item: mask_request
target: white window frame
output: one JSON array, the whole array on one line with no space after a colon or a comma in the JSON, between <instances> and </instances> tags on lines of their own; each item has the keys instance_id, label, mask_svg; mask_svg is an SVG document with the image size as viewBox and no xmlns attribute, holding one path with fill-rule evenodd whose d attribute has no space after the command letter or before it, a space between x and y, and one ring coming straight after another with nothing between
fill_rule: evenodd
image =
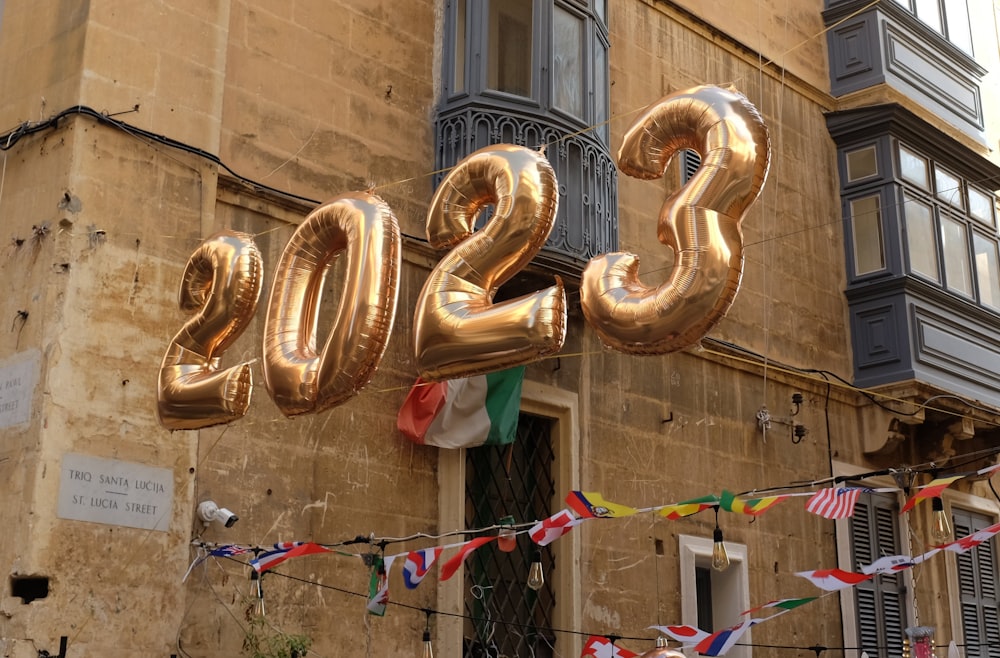
<instances>
[{"instance_id":1,"label":"white window frame","mask_svg":"<svg viewBox=\"0 0 1000 658\"><path fill-rule=\"evenodd\" d=\"M570 491L579 489L579 449L580 441L579 402L577 394L525 379L522 386L521 411L549 418L553 420L552 439L556 456L554 477L556 497L563 496ZM554 611L553 626L559 629L579 628L581 624L582 595L579 575L581 560L581 534L587 527L580 526L550 545L557 556L558 569L552 575L557 604ZM438 492L439 528L444 531L465 529L465 449L438 449ZM461 656L464 624L464 565L450 580L438 583L437 610L447 614L435 615L433 632L437 651L446 656ZM577 634L560 634L558 638L559 654L565 656L578 656L582 651L582 638ZM563 508L563 501L558 498L551 501L554 512Z\"/></svg>"},{"instance_id":2,"label":"white window frame","mask_svg":"<svg viewBox=\"0 0 1000 658\"><path fill-rule=\"evenodd\" d=\"M845 646L857 644L858 630L856 621L857 613L853 589L849 587L840 591L840 599L843 634ZM837 544L838 568L847 571L854 571L851 541L851 518L834 520ZM908 569L903 572L905 591L905 618L908 625L912 620L914 586L912 569ZM899 529L901 544L901 553L912 555L911 535L907 514L899 517ZM849 477L855 474L871 472L867 469L842 462L833 461L832 466L833 474L838 477ZM898 486L890 476L881 478L868 478L864 480L865 486L873 488L885 488ZM862 652L855 650L844 650L845 658L860 658ZM822 565L815 568L828 568Z\"/></svg>"},{"instance_id":3,"label":"white window frame","mask_svg":"<svg viewBox=\"0 0 1000 658\"><path fill-rule=\"evenodd\" d=\"M736 625L741 621L739 614L750 607L747 549L746 545L726 540L725 544L730 561L730 567L723 572L713 572L713 619L716 629L701 629L711 632ZM710 538L686 535L678 535L681 585L681 624L698 627L696 576L696 566L710 566L714 541ZM727 658L752 658L752 647L736 645L726 653ZM751 631L747 630L740 640L740 644L751 644ZM725 581L723 591L716 592L716 579ZM692 649L685 649L684 653L693 658L697 655Z\"/></svg>"}]
</instances>

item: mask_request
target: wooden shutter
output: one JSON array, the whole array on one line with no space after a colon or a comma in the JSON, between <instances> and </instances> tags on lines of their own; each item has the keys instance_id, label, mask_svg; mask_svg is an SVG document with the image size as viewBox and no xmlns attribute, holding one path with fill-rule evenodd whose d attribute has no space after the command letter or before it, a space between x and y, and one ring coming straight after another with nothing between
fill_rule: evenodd
<instances>
[{"instance_id":1,"label":"wooden shutter","mask_svg":"<svg viewBox=\"0 0 1000 658\"><path fill-rule=\"evenodd\" d=\"M903 572L879 575L854 587L859 649L867 652L871 657L888 658L901 655L906 622ZM851 520L852 565L854 571L860 572L861 568L884 556L901 554L898 524L898 505L894 496L868 492L860 497Z\"/></svg>"},{"instance_id":2,"label":"wooden shutter","mask_svg":"<svg viewBox=\"0 0 1000 658\"><path fill-rule=\"evenodd\" d=\"M956 557L964 638L967 658L1000 658L1000 622L998 618L996 550L992 539L969 551ZM993 518L963 510L953 509L953 524L956 538L964 537L995 523Z\"/></svg>"}]
</instances>

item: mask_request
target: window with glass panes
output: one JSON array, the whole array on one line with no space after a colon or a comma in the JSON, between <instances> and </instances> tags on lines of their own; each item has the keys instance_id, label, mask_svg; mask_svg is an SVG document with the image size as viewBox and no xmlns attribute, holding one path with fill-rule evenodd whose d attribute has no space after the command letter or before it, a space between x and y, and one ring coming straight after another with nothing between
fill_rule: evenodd
<instances>
[{"instance_id":1,"label":"window with glass panes","mask_svg":"<svg viewBox=\"0 0 1000 658\"><path fill-rule=\"evenodd\" d=\"M966 0L895 0L895 2L913 13L921 22L968 54L973 54L969 12Z\"/></svg>"},{"instance_id":2,"label":"window with glass panes","mask_svg":"<svg viewBox=\"0 0 1000 658\"><path fill-rule=\"evenodd\" d=\"M972 550L956 555L965 654L967 658L995 658L1000 656L1000 616L998 612L998 569L996 549L993 541L984 541ZM955 535L958 539L984 529L997 521L992 517L969 511L953 508L953 526Z\"/></svg>"},{"instance_id":3,"label":"window with glass panes","mask_svg":"<svg viewBox=\"0 0 1000 658\"><path fill-rule=\"evenodd\" d=\"M902 655L904 631L906 624L904 573L896 572L878 574L870 580L860 583L854 587L856 623L858 632L857 646L872 658L892 658ZM871 564L880 557L901 554L898 502L894 496L880 493L865 493L859 498L850 521L850 531L853 571L860 573L863 567Z\"/></svg>"},{"instance_id":4,"label":"window with glass panes","mask_svg":"<svg viewBox=\"0 0 1000 658\"><path fill-rule=\"evenodd\" d=\"M450 0L447 5L452 37L449 51L445 107L464 104L474 99L513 108L520 106L524 111L557 117L570 124L586 127L606 121L608 114L608 39L606 23L607 0ZM599 127L596 132L606 141L608 130Z\"/></svg>"},{"instance_id":5,"label":"window with glass panes","mask_svg":"<svg viewBox=\"0 0 1000 658\"><path fill-rule=\"evenodd\" d=\"M896 147L901 187L899 199L909 271L926 279L962 297L994 310L1000 310L1000 260L998 256L998 233L995 195L971 181L966 180L939 163L918 153L901 142Z\"/></svg>"}]
</instances>

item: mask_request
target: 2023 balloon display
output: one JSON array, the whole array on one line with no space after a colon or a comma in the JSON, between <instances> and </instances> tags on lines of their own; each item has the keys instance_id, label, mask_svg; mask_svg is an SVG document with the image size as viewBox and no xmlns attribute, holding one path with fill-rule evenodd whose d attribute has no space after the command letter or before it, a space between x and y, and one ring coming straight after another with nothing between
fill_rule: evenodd
<instances>
[{"instance_id":1,"label":"2023 balloon display","mask_svg":"<svg viewBox=\"0 0 1000 658\"><path fill-rule=\"evenodd\" d=\"M701 167L685 186L665 200L658 221L658 238L675 252L675 264L666 281L654 288L638 281L638 256L621 252L594 257L584 270L580 297L584 316L606 345L628 354L661 354L682 349L700 340L729 311L742 277L742 219L765 183L769 159L768 134L761 117L747 99L733 90L704 86L666 96L648 108L626 133L617 164L626 175L647 179L661 178L671 157L683 148L693 149L703 157ZM531 261L545 243L553 225L558 203L557 180L544 155L526 147L502 144L482 148L455 165L435 192L427 218L428 241L437 248L451 248L429 275L414 310L414 346L418 375L429 381L464 377L529 363L562 348L566 329L566 297L560 278L549 288L501 303L492 302L497 289ZM347 401L371 380L383 357L395 318L401 257L399 224L388 205L370 193L351 193L335 198L310 213L289 240L278 263L267 308L263 344L263 367L267 391L285 416L319 412ZM256 310L264 267L251 235L225 230L205 241L192 255L181 279L180 309L195 314L170 343L160 367L157 410L161 424L168 429L196 429L234 421L249 409L252 379L249 362L221 369L221 357L248 325ZM321 354L316 352L315 339L322 286L333 261L347 253L345 284L329 336ZM482 229L474 232L475 218L491 205L495 211Z\"/></svg>"}]
</instances>

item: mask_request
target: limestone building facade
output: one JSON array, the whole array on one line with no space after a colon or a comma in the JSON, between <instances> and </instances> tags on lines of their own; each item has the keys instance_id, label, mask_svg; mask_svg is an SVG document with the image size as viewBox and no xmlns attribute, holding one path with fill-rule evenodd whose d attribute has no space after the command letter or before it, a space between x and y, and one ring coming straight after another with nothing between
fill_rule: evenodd
<instances>
[{"instance_id":1,"label":"limestone building facade","mask_svg":"<svg viewBox=\"0 0 1000 658\"><path fill-rule=\"evenodd\" d=\"M1000 651L995 539L963 554L945 550L918 564L828 594L797 573L835 568L857 573L880 557L927 553L939 506L957 539L997 523L1000 506L987 468L996 462L1000 400L1000 257L995 190L1000 189L998 0L860 0L716 2L693 0L93 0L0 2L0 281L0 571L0 656L250 656L255 642L308 640L308 654L418 655L427 629L437 656L579 656L593 635L640 654L653 647L654 625L688 625L712 632L741 623L744 611L777 599L817 597L770 623L758 623L725 655L760 658L810 654L897 658L910 628L933 627L939 646L954 640L964 656ZM498 301L565 281L568 308L564 346L526 366L515 447L439 448L410 443L397 429L397 414L417 376L414 311L423 286L446 252L428 244L425 219L436 187L461 158L494 142L543 149L559 180L556 226L532 263L498 291ZM659 286L678 265L673 250L656 239L661 207L698 172L696 153L680 153L657 179L639 180L616 169L616 151L639 112L661 97L701 85L735 88L758 109L770 133L768 182L742 223L743 272L733 306L700 342L668 354L635 356L607 348L581 312L581 279L588 261L612 251L638 254L642 281ZM385 200L399 222L402 262L394 321L377 372L355 396L325 411L287 417L263 385L265 319L276 268L294 231L317 205L344 193L368 191ZM251 234L264 263L262 300L220 365L250 364L252 399L245 417L200 429L167 429L157 417L158 375L165 352L189 316L177 304L185 267L206 239L226 228ZM436 564L418 588L404 586L401 557L387 570L391 600L383 616L366 610L374 561L420 549L454 544L510 515L521 532L512 554L485 545L447 581ZM545 548L531 543L528 527L563 508L571 491L593 492L639 513L585 522ZM794 493L758 516L711 509L673 520L655 509L726 492L749 499ZM833 520L805 511L805 494L836 485L864 487L852 518ZM246 562L278 542L315 542L329 551L292 559L257 578ZM329 334L349 274L335 264L321 291L318 344ZM900 512L921 485L961 474L937 499ZM723 572L709 568L715 528L722 530L731 565ZM238 522L203 522L198 507L207 500L233 513ZM537 557L547 577L537 592L523 585ZM226 545L247 551L225 558L204 555Z\"/></svg>"}]
</instances>

